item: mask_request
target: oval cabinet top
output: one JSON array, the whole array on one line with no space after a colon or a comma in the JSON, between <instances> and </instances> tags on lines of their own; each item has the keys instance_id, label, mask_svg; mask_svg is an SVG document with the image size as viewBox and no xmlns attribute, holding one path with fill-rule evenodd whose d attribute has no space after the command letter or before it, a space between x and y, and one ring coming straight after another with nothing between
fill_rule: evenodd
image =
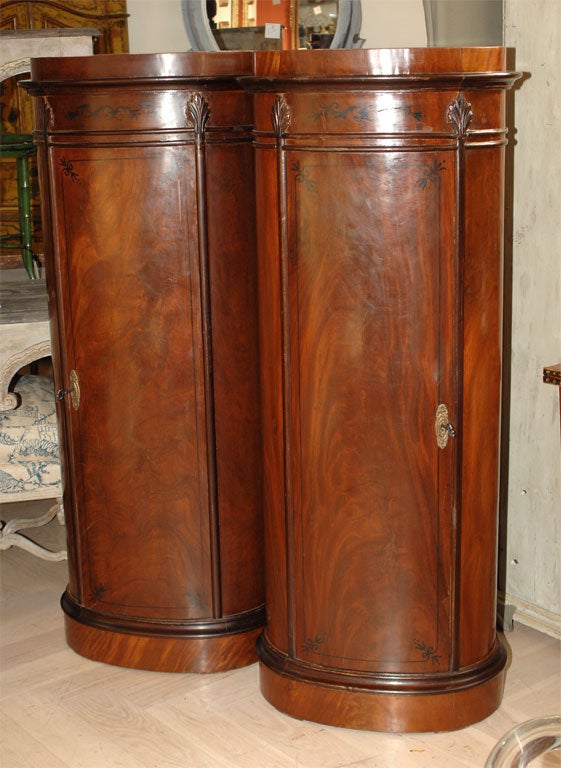
<instances>
[{"instance_id":1,"label":"oval cabinet top","mask_svg":"<svg viewBox=\"0 0 561 768\"><path fill-rule=\"evenodd\" d=\"M69 57L49 57L32 59L31 80L37 82L54 82L69 83L81 80L94 81L110 81L161 80L163 84L188 79L227 78L253 74L253 56L251 52L226 52L215 52L156 53L152 54L101 54L93 56Z\"/></svg>"},{"instance_id":2,"label":"oval cabinet top","mask_svg":"<svg viewBox=\"0 0 561 768\"><path fill-rule=\"evenodd\" d=\"M237 51L135 54L103 54L94 56L32 59L31 81L71 84L81 80L106 82L111 81L123 81L158 80L164 83L193 79L254 78L254 82L264 85L270 78L276 81L335 80L380 78L395 81L403 78L416 80L466 77L472 81L479 76L497 78L508 86L518 75L507 70L507 48L501 47L428 48L400 48L243 52Z\"/></svg>"}]
</instances>

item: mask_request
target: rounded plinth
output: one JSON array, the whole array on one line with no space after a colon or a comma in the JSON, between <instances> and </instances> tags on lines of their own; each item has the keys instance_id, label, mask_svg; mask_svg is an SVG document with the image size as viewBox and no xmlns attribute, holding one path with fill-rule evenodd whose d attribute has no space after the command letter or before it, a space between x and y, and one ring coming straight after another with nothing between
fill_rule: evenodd
<instances>
[{"instance_id":1,"label":"rounded plinth","mask_svg":"<svg viewBox=\"0 0 561 768\"><path fill-rule=\"evenodd\" d=\"M123 667L162 672L197 673L221 672L249 665L257 661L256 650L256 641L263 623L263 611L256 611L246 616L236 617L204 626L193 623L191 627L187 624L172 631L164 626L154 626L152 630L139 623L137 632L132 625L123 629L117 622L114 629L92 625L89 611L81 611L64 595L62 601L65 617L65 630L67 643L77 653L92 660Z\"/></svg>"},{"instance_id":2,"label":"rounded plinth","mask_svg":"<svg viewBox=\"0 0 561 768\"><path fill-rule=\"evenodd\" d=\"M350 678L336 682L322 679L322 670L311 667L307 678L301 667L293 674L290 661L281 654L276 654L261 638L258 642L258 655L260 659L260 685L263 696L278 710L293 717L333 726L375 731L401 733L450 731L463 728L485 719L499 707L503 694L506 654L503 646L499 644L492 655L479 669L473 668L467 673L435 677L429 685L405 676L373 677L369 683L363 679L355 685Z\"/></svg>"}]
</instances>

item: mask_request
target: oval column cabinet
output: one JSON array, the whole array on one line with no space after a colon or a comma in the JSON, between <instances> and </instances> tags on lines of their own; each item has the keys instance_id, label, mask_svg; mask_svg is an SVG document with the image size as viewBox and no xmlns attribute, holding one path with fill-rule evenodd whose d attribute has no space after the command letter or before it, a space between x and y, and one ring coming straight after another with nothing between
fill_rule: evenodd
<instances>
[{"instance_id":1,"label":"oval column cabinet","mask_svg":"<svg viewBox=\"0 0 561 768\"><path fill-rule=\"evenodd\" d=\"M276 52L258 54L253 81L257 188L264 462L267 623L258 647L262 692L274 706L294 716L333 725L389 731L421 731L459 728L488 716L500 703L506 655L495 631L502 260L505 91L517 76L506 71L503 48Z\"/></svg>"},{"instance_id":2,"label":"oval column cabinet","mask_svg":"<svg viewBox=\"0 0 561 768\"><path fill-rule=\"evenodd\" d=\"M252 55L199 53L34 60L30 90L35 97L44 219L48 237L47 271L58 395L64 442L65 508L68 532L70 582L62 600L69 646L89 658L124 666L167 671L217 671L253 662L255 640L263 621L261 490L253 154L251 143L251 99L233 77L251 72Z\"/></svg>"}]
</instances>

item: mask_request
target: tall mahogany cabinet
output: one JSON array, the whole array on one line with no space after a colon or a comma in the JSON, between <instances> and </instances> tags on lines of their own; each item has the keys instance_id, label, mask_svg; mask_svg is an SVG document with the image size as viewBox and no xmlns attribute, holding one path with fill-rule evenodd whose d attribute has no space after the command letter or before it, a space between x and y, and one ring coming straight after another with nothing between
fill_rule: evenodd
<instances>
[{"instance_id":1,"label":"tall mahogany cabinet","mask_svg":"<svg viewBox=\"0 0 561 768\"><path fill-rule=\"evenodd\" d=\"M234 78L251 72L252 54L146 54L34 60L32 76L47 252L48 285L65 475L64 502L68 529L69 583L62 600L69 646L87 657L119 665L164 671L214 671L243 665L255 660L255 640L264 620L259 393L251 98Z\"/></svg>"},{"instance_id":2,"label":"tall mahogany cabinet","mask_svg":"<svg viewBox=\"0 0 561 768\"><path fill-rule=\"evenodd\" d=\"M495 630L504 158L506 145L505 94L517 76L506 69L504 48L171 54L35 61L32 74L49 253L49 292L66 462L65 501L68 522L70 582L63 600L69 644L85 656L119 664L165 670L217 670L251 661L263 613L262 572L266 583L266 627L258 642L262 693L275 707L296 717L348 727L393 731L443 730L463 727L490 714L500 703L506 655Z\"/></svg>"},{"instance_id":3,"label":"tall mahogany cabinet","mask_svg":"<svg viewBox=\"0 0 561 768\"><path fill-rule=\"evenodd\" d=\"M258 647L263 695L279 709L297 717L335 725L393 731L456 729L489 715L500 703L506 655L495 629L504 157L505 153L505 92L516 77L505 70L505 50L489 48L282 52L258 53L253 81L256 161L263 417L267 625Z\"/></svg>"}]
</instances>

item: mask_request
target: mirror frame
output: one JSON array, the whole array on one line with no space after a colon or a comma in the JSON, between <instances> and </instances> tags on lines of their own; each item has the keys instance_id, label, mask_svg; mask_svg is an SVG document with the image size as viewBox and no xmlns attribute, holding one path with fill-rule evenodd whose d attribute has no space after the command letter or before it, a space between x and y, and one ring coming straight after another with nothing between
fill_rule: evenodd
<instances>
[{"instance_id":1,"label":"mirror frame","mask_svg":"<svg viewBox=\"0 0 561 768\"><path fill-rule=\"evenodd\" d=\"M220 50L208 23L206 12L206 0L182 0L181 6L184 25L193 51L216 51ZM345 48L360 48L364 42L359 36L361 24L361 0L338 0L339 10L335 34L330 49ZM298 0L292 0L294 4Z\"/></svg>"}]
</instances>

